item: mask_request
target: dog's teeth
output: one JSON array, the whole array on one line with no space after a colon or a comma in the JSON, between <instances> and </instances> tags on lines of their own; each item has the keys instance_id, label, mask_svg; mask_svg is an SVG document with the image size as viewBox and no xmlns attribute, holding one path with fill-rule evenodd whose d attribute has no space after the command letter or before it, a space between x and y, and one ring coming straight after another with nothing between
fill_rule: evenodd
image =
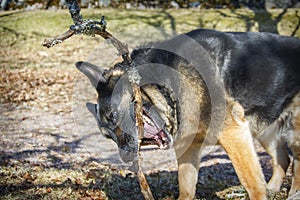
<instances>
[{"instance_id":1,"label":"dog's teeth","mask_svg":"<svg viewBox=\"0 0 300 200\"><path fill-rule=\"evenodd\" d=\"M146 123L154 127L155 127L154 123L152 121L148 116L143 115L143 119L144 123Z\"/></svg>"}]
</instances>

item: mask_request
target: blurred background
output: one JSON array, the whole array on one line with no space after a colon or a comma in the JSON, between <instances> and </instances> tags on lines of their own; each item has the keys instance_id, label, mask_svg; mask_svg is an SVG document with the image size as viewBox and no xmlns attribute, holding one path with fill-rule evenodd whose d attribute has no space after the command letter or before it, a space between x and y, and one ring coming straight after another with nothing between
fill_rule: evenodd
<instances>
[{"instance_id":1,"label":"blurred background","mask_svg":"<svg viewBox=\"0 0 300 200\"><path fill-rule=\"evenodd\" d=\"M201 1L195 0L81 0L80 4L82 8L101 8L105 7L122 8L128 8L126 9L135 8L143 9L152 8L161 8L165 9L170 8L242 8L244 7L252 9L261 9L282 8L286 8L299 7L299 0L199 0ZM3 10L24 9L28 10L37 9L51 9L66 8L66 0L5 0L1 0L1 9Z\"/></svg>"}]
</instances>

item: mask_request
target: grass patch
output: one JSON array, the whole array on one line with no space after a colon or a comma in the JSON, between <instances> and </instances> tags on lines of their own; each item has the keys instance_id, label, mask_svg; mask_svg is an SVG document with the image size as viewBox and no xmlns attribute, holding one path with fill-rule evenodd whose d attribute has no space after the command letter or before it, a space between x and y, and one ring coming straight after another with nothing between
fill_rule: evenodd
<instances>
[{"instance_id":1,"label":"grass patch","mask_svg":"<svg viewBox=\"0 0 300 200\"><path fill-rule=\"evenodd\" d=\"M0 196L2 200L21 199L79 199L84 200L89 199L112 199L116 200L125 199L143 199L136 176L132 173L128 171L114 168L96 163L91 163L87 165L79 164L70 169L50 168L39 165L33 166L27 163L16 163L1 167L0 178ZM216 169L213 167L201 171L197 186L196 199L249 199L244 187L236 185L236 176L232 180L230 176L235 176L234 172L226 178L220 179L220 174L218 170L211 172ZM155 199L168 200L172 200L178 198L178 190L177 173L166 171L165 172L151 173L146 176ZM271 199L282 200L287 199L287 191L283 190L279 193L273 195ZM225 172L224 176L227 176Z\"/></svg>"},{"instance_id":2,"label":"grass patch","mask_svg":"<svg viewBox=\"0 0 300 200\"><path fill-rule=\"evenodd\" d=\"M41 44L44 38L55 36L67 30L72 21L67 10L49 11L39 11L9 12L0 13L0 33L2 37L0 41L0 68L47 67L62 67L73 66L74 61L83 59L103 40L97 37L77 36L64 42L54 48L46 49ZM147 28L156 27L175 30L178 33L186 32L200 27L220 30L225 31L263 31L276 32L283 35L292 35L300 37L300 32L299 27L300 19L297 14L297 9L291 9L287 11L277 10L272 10L268 12L255 12L248 10L147 10L143 11L137 10L93 9L86 9L82 11L83 18L100 19L101 15L105 15L108 23L108 28L112 33L116 34L136 28L147 30Z\"/></svg>"},{"instance_id":3,"label":"grass patch","mask_svg":"<svg viewBox=\"0 0 300 200\"><path fill-rule=\"evenodd\" d=\"M45 168L41 166L10 166L3 167L0 174L0 193L1 199L29 199L142 199L143 197L139 189L139 185L135 176L132 172L112 168L107 166L96 164L90 164L86 166L81 165L74 169ZM176 181L175 178L170 178L168 173L162 173L149 177L149 182L153 187L152 189L160 196L156 196L157 199L171 198ZM161 187L158 187L157 183L161 184Z\"/></svg>"}]
</instances>

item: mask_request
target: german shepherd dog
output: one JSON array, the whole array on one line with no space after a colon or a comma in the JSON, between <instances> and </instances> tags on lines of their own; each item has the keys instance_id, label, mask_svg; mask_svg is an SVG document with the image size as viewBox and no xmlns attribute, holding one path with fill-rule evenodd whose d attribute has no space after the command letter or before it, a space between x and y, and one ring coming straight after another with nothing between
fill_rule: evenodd
<instances>
[{"instance_id":1,"label":"german shepherd dog","mask_svg":"<svg viewBox=\"0 0 300 200\"><path fill-rule=\"evenodd\" d=\"M179 188L180 194L178 199L193 199L195 193L200 160L200 154L203 143L213 144L214 140L224 148L232 162L240 181L246 189L250 198L259 200L266 199L270 191L275 192L280 190L283 178L290 163L286 145L290 148L293 156L293 175L290 196L300 190L300 40L296 38L281 36L269 33L233 32L220 32L213 30L199 29L167 40L150 44L136 49L131 52L131 65L135 66L140 76L143 102L143 108L144 136L140 139L131 133L135 124L131 122L133 117L133 103L132 92L127 80L132 76L126 70L128 63L122 61L117 63L109 69L101 68L86 62L80 62L76 63L77 68L88 77L98 93L98 104L87 103L87 107L95 117L99 127L105 136L113 140L118 145L121 158L126 162L133 161L136 157L138 142L145 144L154 144L163 149L173 147L177 155ZM273 166L273 175L267 185L254 148L252 136L258 139L261 144L272 158ZM202 48L194 48L195 44Z\"/></svg>"}]
</instances>

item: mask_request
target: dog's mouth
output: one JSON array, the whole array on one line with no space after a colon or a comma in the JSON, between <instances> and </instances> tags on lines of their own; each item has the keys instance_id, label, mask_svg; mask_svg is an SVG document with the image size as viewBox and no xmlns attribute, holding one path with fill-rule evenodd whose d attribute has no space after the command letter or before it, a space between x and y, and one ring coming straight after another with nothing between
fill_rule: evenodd
<instances>
[{"instance_id":1,"label":"dog's mouth","mask_svg":"<svg viewBox=\"0 0 300 200\"><path fill-rule=\"evenodd\" d=\"M155 119L157 117L150 117L154 115L152 114L151 114L144 109L143 115L144 129L144 136L142 140L142 145L156 145L161 149L168 149L172 144L172 139L170 135L166 129L160 125L159 124Z\"/></svg>"}]
</instances>

